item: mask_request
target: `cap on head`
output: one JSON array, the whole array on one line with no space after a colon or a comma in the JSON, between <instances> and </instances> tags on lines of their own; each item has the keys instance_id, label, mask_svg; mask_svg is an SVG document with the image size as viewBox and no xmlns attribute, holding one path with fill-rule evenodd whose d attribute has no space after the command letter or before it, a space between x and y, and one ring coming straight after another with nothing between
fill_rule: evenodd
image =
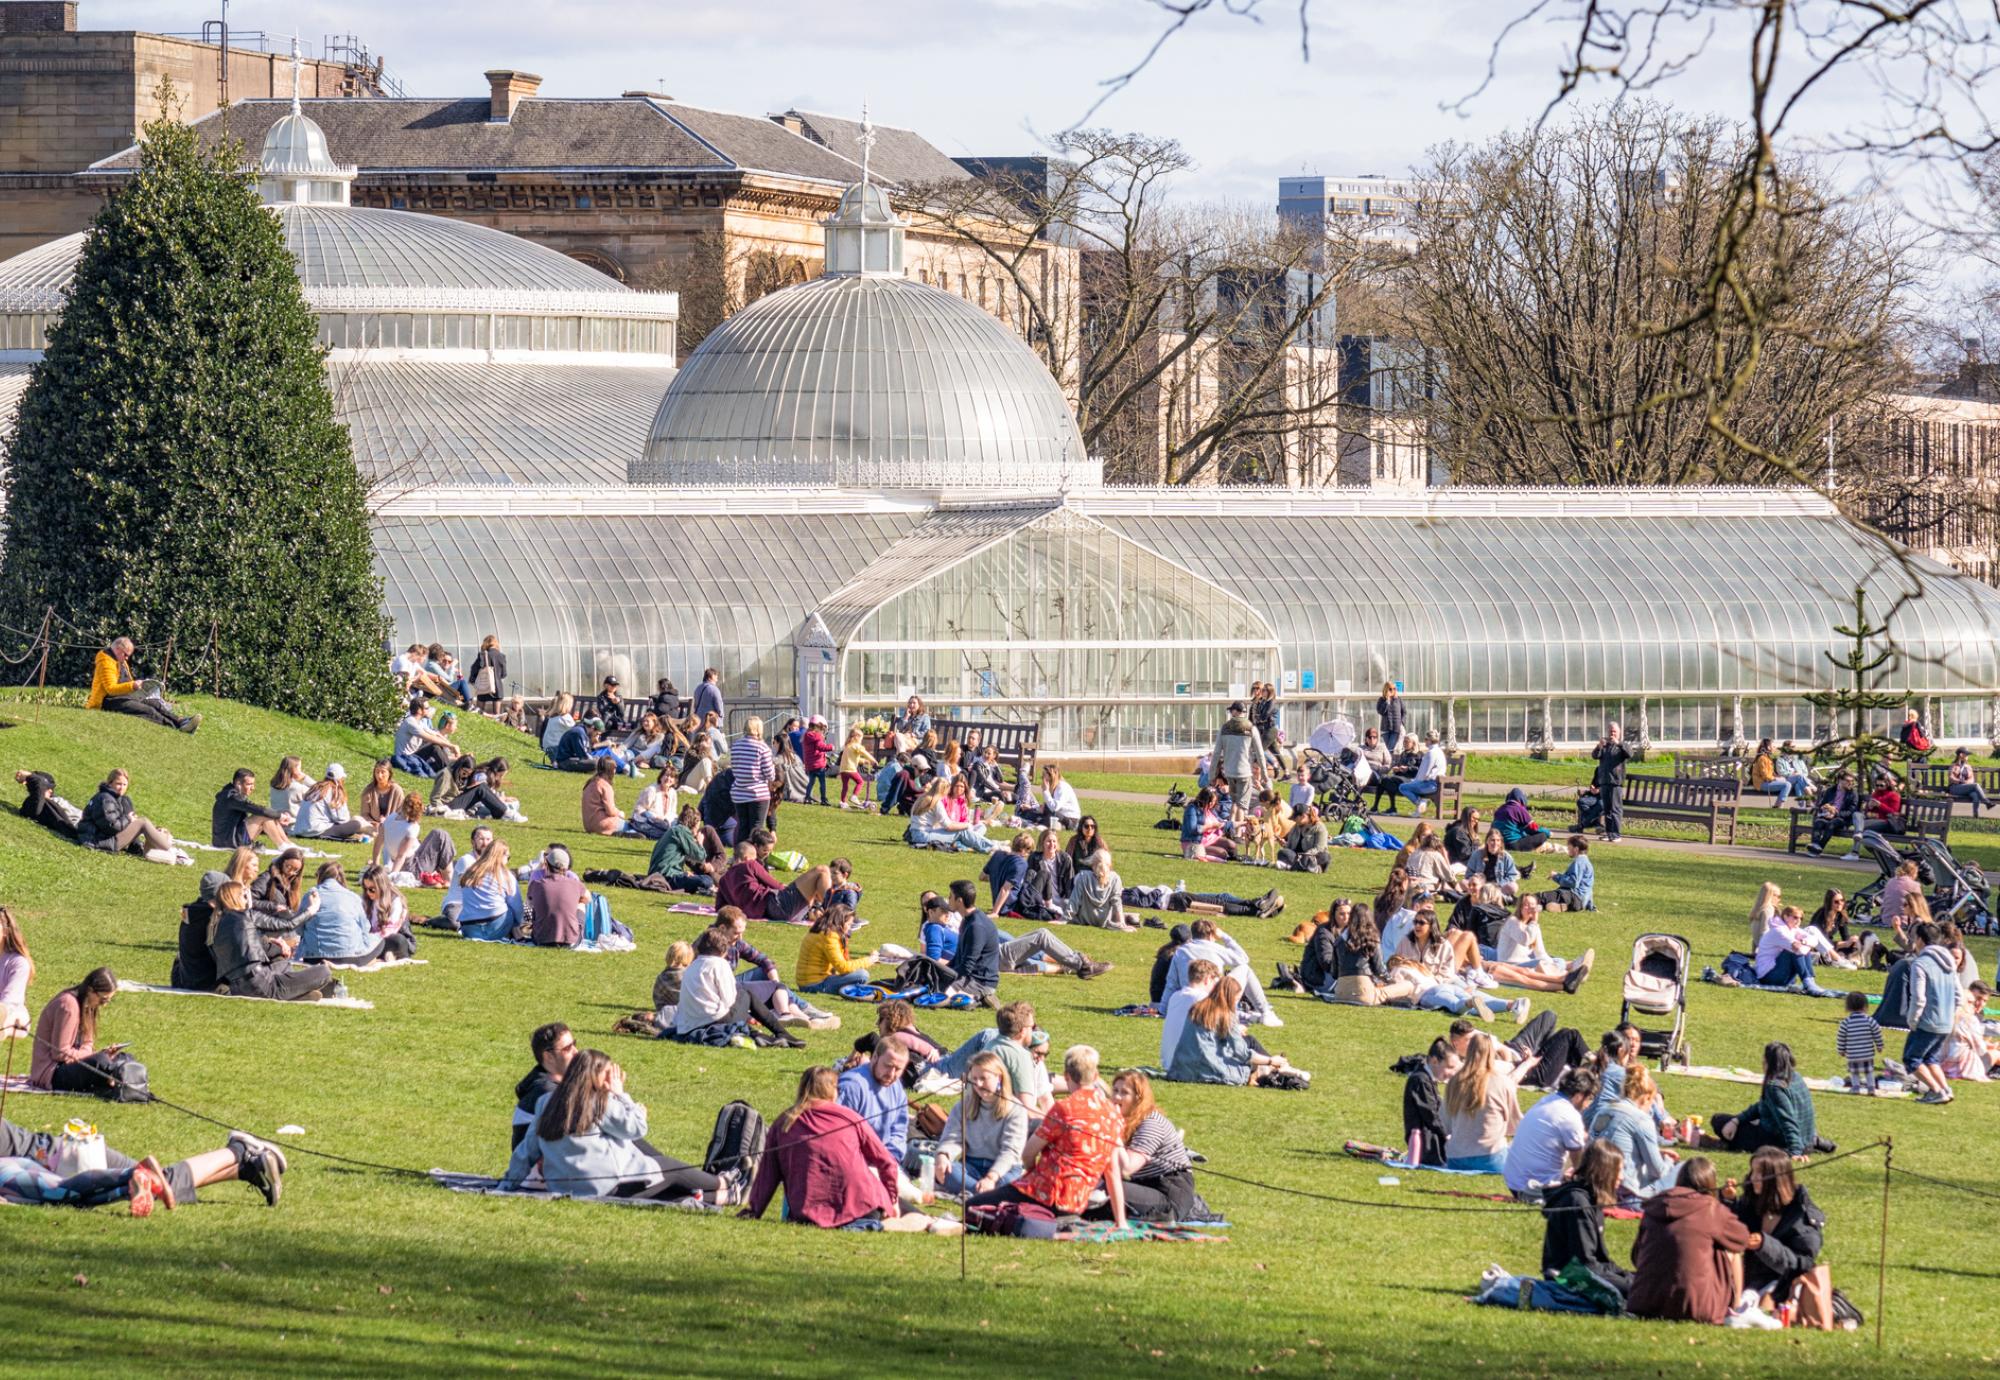
<instances>
[{"instance_id":1,"label":"cap on head","mask_svg":"<svg viewBox=\"0 0 2000 1380\"><path fill-rule=\"evenodd\" d=\"M347 773L343 765L337 762L333 762L328 765L325 772L325 779L335 781L345 781Z\"/></svg>"}]
</instances>

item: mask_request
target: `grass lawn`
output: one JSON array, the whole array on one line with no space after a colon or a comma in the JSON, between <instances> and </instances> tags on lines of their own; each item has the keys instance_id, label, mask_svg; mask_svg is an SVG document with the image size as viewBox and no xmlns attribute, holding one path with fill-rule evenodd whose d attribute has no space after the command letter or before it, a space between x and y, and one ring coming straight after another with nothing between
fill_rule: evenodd
<instances>
[{"instance_id":1,"label":"grass lawn","mask_svg":"<svg viewBox=\"0 0 2000 1380\"><path fill-rule=\"evenodd\" d=\"M1828 1217L1826 1260L1871 1321L1861 1335L1764 1334L1476 1309L1463 1301L1490 1260L1530 1270L1539 1259L1539 1216L1438 1194L1492 1182L1404 1174L1398 1187L1339 1151L1344 1139L1396 1140L1401 1086L1386 1065L1443 1030L1442 1016L1278 999L1286 1024L1266 1041L1317 1074L1308 1094L1167 1086L1162 1104L1217 1170L1388 1206L1340 1206L1209 1178L1202 1191L1233 1222L1228 1245L1090 1247L973 1239L961 1285L958 1241L834 1233L602 1206L461 1198L413 1179L306 1157L307 1148L394 1166L498 1171L506 1161L508 1112L533 1025L560 1018L623 1063L663 1150L699 1160L718 1105L740 1095L774 1116L807 1062L831 1062L872 1019L869 1007L841 1004L846 1030L810 1036L809 1054L702 1049L608 1035L613 1020L646 1003L663 948L700 925L647 893L614 892L613 906L641 939L636 954L595 956L421 938L425 966L352 978L367 1013L128 993L106 1011L101 1039L132 1042L161 1095L264 1135L298 1123L284 1205L271 1212L244 1186L220 1185L196 1208L135 1222L119 1211L6 1211L9 1276L0 1304L10 1374L81 1364L94 1374L470 1375L1005 1373L1661 1373L1870 1375L1990 1369L2000 1308L1990 1251L2000 1204L1903 1179L1893 1193L1886 1314L1891 1361L1872 1346L1882 1183L1879 1157L1846 1159L1807 1176ZM208 801L238 764L267 776L285 752L362 777L379 741L198 698L208 722L191 740L130 719L0 700L0 767L41 766L80 804L108 766L127 765L139 809L185 837L205 837ZM58 841L0 810L0 898L22 918L37 960L33 1007L101 962L143 982L167 979L179 905L193 897L197 873L93 854ZM1557 952L1597 947L1601 974L1557 1009L1592 1039L1618 1017L1617 977L1635 933L1665 929L1690 937L1700 966L1741 942L1756 884L1773 874L1795 898L1816 897L1830 870L1628 848L1599 853L1600 913L1550 918ZM975 860L906 849L890 820L787 806L782 839L817 862L841 852L855 860L872 941L913 939L917 889L973 873ZM1975 1085L1948 1110L1821 1096L1821 1130L1847 1147L1893 1133L1898 1164L2000 1194L1991 1148L1996 1093ZM1142 996L1156 934L1067 936L1118 969L1101 980L1015 979L1057 1044L1095 1043L1111 1067L1157 1061L1158 1024L1106 1014ZM1689 1019L1697 1061L1753 1066L1766 1039L1790 1039L1813 1074L1833 1074L1836 1004L1694 985ZM643 867L646 844L580 834L577 777L531 769L527 740L475 723L472 745L516 757L512 786L533 823L502 827L517 855L559 839L587 866ZM1289 878L1250 868L1204 866L1189 884L1255 895L1276 879L1291 901L1280 920L1231 922L1262 971L1297 954L1281 936L1336 894L1373 895L1387 855L1340 856L1328 878ZM115 1146L168 1159L218 1144L222 1133L167 1108L15 1096L7 1116L33 1126L93 1117ZM1188 873L1155 805L1094 802L1128 882L1171 882ZM1746 1106L1755 1089L1669 1077L1664 1090L1678 1115ZM925 1015L926 1030L954 1042L986 1023L977 1011ZM751 937L790 967L801 931L759 926ZM1634 1226L1610 1223L1613 1251L1628 1250ZM1979 941L1982 970L1994 971L1993 941Z\"/></svg>"}]
</instances>

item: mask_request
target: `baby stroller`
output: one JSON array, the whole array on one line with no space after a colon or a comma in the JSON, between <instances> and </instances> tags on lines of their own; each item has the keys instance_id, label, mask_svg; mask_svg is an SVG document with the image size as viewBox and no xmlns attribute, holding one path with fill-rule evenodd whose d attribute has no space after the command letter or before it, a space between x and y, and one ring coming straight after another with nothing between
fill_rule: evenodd
<instances>
[{"instance_id":1,"label":"baby stroller","mask_svg":"<svg viewBox=\"0 0 2000 1380\"><path fill-rule=\"evenodd\" d=\"M1353 815L1366 815L1362 790L1368 768L1355 746L1356 738L1352 724L1343 718L1321 723L1313 732L1303 753L1315 803L1324 819L1339 822Z\"/></svg>"},{"instance_id":2,"label":"baby stroller","mask_svg":"<svg viewBox=\"0 0 2000 1380\"><path fill-rule=\"evenodd\" d=\"M1686 1036L1686 988L1691 962L1691 946L1685 938L1676 935L1657 933L1640 935L1634 940L1631 963L1624 977L1620 1024L1631 1023L1640 1029L1640 1054L1658 1059L1661 1071L1676 1063L1686 1067L1690 1061L1690 1046ZM1639 1025L1634 1016L1671 1017L1671 1029L1649 1029Z\"/></svg>"},{"instance_id":3,"label":"baby stroller","mask_svg":"<svg viewBox=\"0 0 2000 1380\"><path fill-rule=\"evenodd\" d=\"M1865 886L1857 890L1850 899L1850 914L1857 923L1877 924L1882 890L1904 862L1915 861L1918 865L1918 880L1927 887L1935 884L1936 876L1932 865L1916 851L1906 855L1897 849L1887 836L1875 830L1864 830L1856 841L1857 848L1875 862L1878 868L1878 876Z\"/></svg>"},{"instance_id":4,"label":"baby stroller","mask_svg":"<svg viewBox=\"0 0 2000 1380\"><path fill-rule=\"evenodd\" d=\"M1184 810L1191 798L1175 783L1168 792L1165 803L1165 817L1154 824L1155 829L1179 831L1182 826Z\"/></svg>"},{"instance_id":5,"label":"baby stroller","mask_svg":"<svg viewBox=\"0 0 2000 1380\"><path fill-rule=\"evenodd\" d=\"M1955 921L1966 934L1989 934L2000 928L1991 905L1991 887L1981 867L1975 862L1957 859L1942 841L1920 836L1913 851L1919 867L1919 880L1936 887L1931 896L1931 907L1935 919Z\"/></svg>"}]
</instances>

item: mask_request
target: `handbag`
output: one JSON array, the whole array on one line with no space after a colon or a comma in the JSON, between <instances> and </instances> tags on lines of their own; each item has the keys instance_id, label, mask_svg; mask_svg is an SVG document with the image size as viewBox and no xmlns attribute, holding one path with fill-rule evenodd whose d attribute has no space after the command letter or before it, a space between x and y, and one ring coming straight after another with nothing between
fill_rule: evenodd
<instances>
[{"instance_id":1,"label":"handbag","mask_svg":"<svg viewBox=\"0 0 2000 1380\"><path fill-rule=\"evenodd\" d=\"M53 1172L66 1179L81 1173L107 1169L105 1142L94 1125L72 1118L64 1126L57 1139Z\"/></svg>"},{"instance_id":2,"label":"handbag","mask_svg":"<svg viewBox=\"0 0 2000 1380\"><path fill-rule=\"evenodd\" d=\"M499 691L495 669L491 663L485 663L477 671L472 684L476 698L497 698Z\"/></svg>"}]
</instances>

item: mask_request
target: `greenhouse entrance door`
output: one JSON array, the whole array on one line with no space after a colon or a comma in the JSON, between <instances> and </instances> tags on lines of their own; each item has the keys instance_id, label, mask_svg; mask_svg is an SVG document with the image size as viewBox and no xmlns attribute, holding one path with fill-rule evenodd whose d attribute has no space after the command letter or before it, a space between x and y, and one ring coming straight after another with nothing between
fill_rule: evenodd
<instances>
[{"instance_id":1,"label":"greenhouse entrance door","mask_svg":"<svg viewBox=\"0 0 2000 1380\"><path fill-rule=\"evenodd\" d=\"M795 635L793 644L797 671L798 712L802 716L819 715L835 728L840 728L837 717L838 701L837 649L822 619L815 613L807 618Z\"/></svg>"}]
</instances>

